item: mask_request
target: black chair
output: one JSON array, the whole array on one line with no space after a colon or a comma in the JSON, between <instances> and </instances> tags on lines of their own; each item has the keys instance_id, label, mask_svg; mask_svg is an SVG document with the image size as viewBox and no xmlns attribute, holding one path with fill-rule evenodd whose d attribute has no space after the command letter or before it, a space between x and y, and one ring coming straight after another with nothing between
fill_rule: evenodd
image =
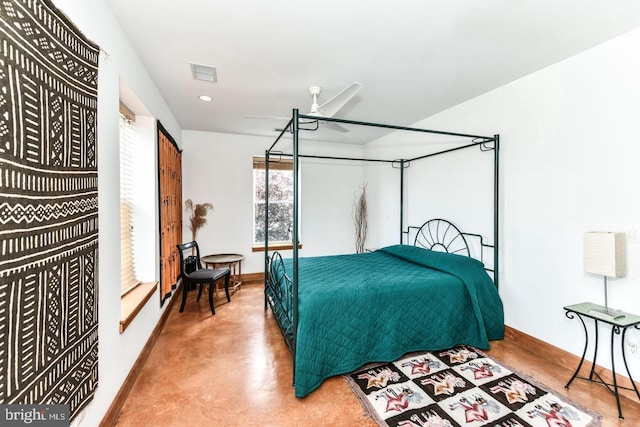
<instances>
[{"instance_id":1,"label":"black chair","mask_svg":"<svg viewBox=\"0 0 640 427\"><path fill-rule=\"evenodd\" d=\"M230 270L228 267L215 269L202 268L198 244L195 240L181 245L176 245L180 253L180 277L182 280L183 294L180 312L183 312L188 293L191 289L195 289L196 284L200 283L197 299L199 301L202 293L204 284L209 284L209 302L212 314L215 315L215 311L213 301L213 296L215 284L219 279L225 278L225 291L228 302L230 302L229 286L230 276ZM189 256L186 252L190 249L195 249L195 256ZM195 263L195 270L192 268Z\"/></svg>"}]
</instances>

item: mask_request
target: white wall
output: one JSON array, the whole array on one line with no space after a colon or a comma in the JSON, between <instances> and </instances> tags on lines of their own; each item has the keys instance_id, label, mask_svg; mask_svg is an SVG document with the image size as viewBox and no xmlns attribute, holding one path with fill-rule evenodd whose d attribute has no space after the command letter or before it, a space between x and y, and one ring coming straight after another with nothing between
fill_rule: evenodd
<instances>
[{"instance_id":1,"label":"white wall","mask_svg":"<svg viewBox=\"0 0 640 427\"><path fill-rule=\"evenodd\" d=\"M456 224L464 223L467 232L478 233L489 238L490 244L493 233L493 193L494 157L492 151L482 151L479 146L457 150L431 157L420 158L427 155L461 147L473 143L469 138L462 138L400 131L368 143L365 149L367 157L381 159L405 159L404 175L403 230L409 226L420 227L427 219L444 218ZM400 173L399 162L395 162L391 168L388 164L367 165L365 172L371 194L370 246L377 247L398 243L400 232Z\"/></svg>"},{"instance_id":2,"label":"white wall","mask_svg":"<svg viewBox=\"0 0 640 427\"><path fill-rule=\"evenodd\" d=\"M582 354L584 339L581 324L564 316L563 306L584 301L604 303L603 278L583 272L583 233L593 230L627 231L640 229L640 199L638 195L640 147L637 130L640 116L640 57L636 54L640 48L639 29L490 92L416 124L422 127L488 135L501 134L501 250L500 293L504 302L506 324L578 355ZM628 275L624 278L609 281L609 304L613 307L640 314L640 241L628 242ZM603 329L599 363L610 368L608 349L609 329ZM631 372L637 378L640 374L640 359L629 358ZM460 220L472 222L472 211L468 211ZM632 329L626 338L638 338L640 332ZM618 362L618 372L624 366Z\"/></svg>"},{"instance_id":3,"label":"white wall","mask_svg":"<svg viewBox=\"0 0 640 427\"><path fill-rule=\"evenodd\" d=\"M73 423L94 427L99 424L160 317L162 311L159 296L150 300L123 334L119 333L120 308L119 171L118 117L119 81L121 77L154 117L159 118L167 130L179 141L180 129L176 120L120 28L110 10L103 0L86 1L64 0L53 1L87 37L99 45L103 51L100 56L98 90L98 129L99 251L99 277L98 281L99 297L99 383L94 399Z\"/></svg>"},{"instance_id":4,"label":"white wall","mask_svg":"<svg viewBox=\"0 0 640 427\"><path fill-rule=\"evenodd\" d=\"M183 200L191 199L195 203L212 203L215 209L207 214L207 223L198 233L197 238L202 254L219 253L239 253L245 256L242 266L243 273L264 272L264 252L252 252L253 236L253 181L252 156L263 156L265 152L274 142L273 138L193 131L183 131ZM363 184L363 170L361 165L350 162L315 159L302 159L300 167L301 173L301 221L300 230L303 247L299 254L306 256L354 252L354 230L352 216L354 196ZM362 156L362 146L320 143L300 142L300 154L343 156ZM191 239L191 232L188 228L188 213L184 211L183 234L185 240ZM285 143L281 150L289 152Z\"/></svg>"}]
</instances>

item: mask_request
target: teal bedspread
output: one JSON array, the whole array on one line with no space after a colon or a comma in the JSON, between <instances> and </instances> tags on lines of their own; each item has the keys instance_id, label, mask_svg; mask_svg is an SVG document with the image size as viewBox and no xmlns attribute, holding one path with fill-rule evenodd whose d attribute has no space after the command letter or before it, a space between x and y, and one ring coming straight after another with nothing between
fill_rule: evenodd
<instances>
[{"instance_id":1,"label":"teal bedspread","mask_svg":"<svg viewBox=\"0 0 640 427\"><path fill-rule=\"evenodd\" d=\"M484 349L489 348L489 340L502 339L504 331L503 306L495 286L479 261L462 256L432 251L405 245L395 245L368 253L319 257L299 258L298 310L299 316L295 358L295 396L302 397L316 389L328 377L350 372L369 362L393 361L409 351L445 349L461 343ZM291 276L292 259L284 261L286 270Z\"/></svg>"}]
</instances>

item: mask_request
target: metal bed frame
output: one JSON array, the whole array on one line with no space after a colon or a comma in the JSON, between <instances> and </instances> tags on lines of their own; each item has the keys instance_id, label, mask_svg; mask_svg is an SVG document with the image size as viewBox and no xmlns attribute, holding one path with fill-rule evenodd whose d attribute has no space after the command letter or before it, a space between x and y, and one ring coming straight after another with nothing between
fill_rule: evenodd
<instances>
[{"instance_id":1,"label":"metal bed frame","mask_svg":"<svg viewBox=\"0 0 640 427\"><path fill-rule=\"evenodd\" d=\"M431 250L444 252L476 258L483 264L485 270L495 274L494 269L486 266L484 258L485 249L495 249L495 245L485 243L483 235L459 231L457 226L444 219L436 218L427 221L419 227L411 226L407 227L407 243L413 242L413 246L416 246ZM469 243L470 239L475 239L478 245L479 252L477 256L472 255ZM415 233L415 237L412 237L412 233Z\"/></svg>"},{"instance_id":2,"label":"metal bed frame","mask_svg":"<svg viewBox=\"0 0 640 427\"><path fill-rule=\"evenodd\" d=\"M401 244L405 235L409 238L409 234L418 227L404 227L404 171L411 162L468 148L476 147L485 152L493 151L494 169L493 190L493 245L485 244L481 236L468 233L462 233L456 228L464 241L464 235L480 238L481 256L484 248L493 248L493 269L486 269L493 272L494 284L498 287L499 273L499 135L485 136L433 130L385 124L356 121L334 118L322 118L321 121L381 128L393 130L461 137L471 140L460 146L408 159L377 159L308 155L299 154L299 130L316 130L318 126L318 117L300 114L298 109L293 109L292 118L282 130L270 148L265 151L266 170L265 175L265 202L267 207L265 214L265 311L269 306L272 311L287 345L293 355L293 362L295 366L296 341L298 316L298 270L299 202L299 158L308 158L390 163L400 171L400 211L399 240ZM288 276L284 270L281 255L276 251L272 257L269 256L269 208L269 162L271 156L289 156L293 158L293 223L292 238L293 246L292 277ZM428 240L434 236L432 228L419 228L414 244L431 248ZM287 154L274 150L277 144L287 132L291 132L293 140L292 153ZM300 124L316 124L313 128L300 127ZM468 255L468 246L466 240L464 244Z\"/></svg>"}]
</instances>

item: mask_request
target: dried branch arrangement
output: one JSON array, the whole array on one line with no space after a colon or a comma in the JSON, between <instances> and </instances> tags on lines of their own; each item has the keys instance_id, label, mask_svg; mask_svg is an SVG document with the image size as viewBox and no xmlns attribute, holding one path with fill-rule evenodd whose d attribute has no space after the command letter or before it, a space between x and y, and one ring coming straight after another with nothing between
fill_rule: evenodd
<instances>
[{"instance_id":1,"label":"dried branch arrangement","mask_svg":"<svg viewBox=\"0 0 640 427\"><path fill-rule=\"evenodd\" d=\"M366 189L366 184L362 187L362 191L357 201L354 202L355 245L356 247L356 253L363 253L368 229L367 214Z\"/></svg>"},{"instance_id":2,"label":"dried branch arrangement","mask_svg":"<svg viewBox=\"0 0 640 427\"><path fill-rule=\"evenodd\" d=\"M214 208L212 204L208 203L198 204L194 204L191 199L187 199L185 202L186 211L191 213L189 220L190 221L189 228L192 232L192 240L196 240L196 236L199 229L203 227L206 223L206 216L208 211Z\"/></svg>"}]
</instances>

